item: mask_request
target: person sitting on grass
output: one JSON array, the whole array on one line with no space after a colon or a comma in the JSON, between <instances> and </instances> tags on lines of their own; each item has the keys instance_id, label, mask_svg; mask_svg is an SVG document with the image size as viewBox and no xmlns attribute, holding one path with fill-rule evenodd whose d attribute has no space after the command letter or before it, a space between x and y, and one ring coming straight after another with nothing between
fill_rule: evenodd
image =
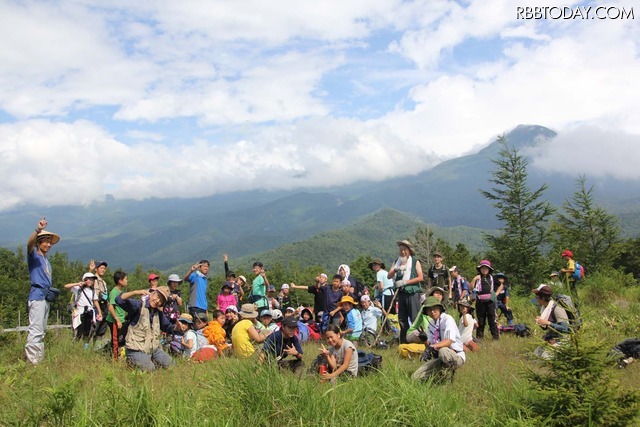
<instances>
[{"instance_id":1,"label":"person sitting on grass","mask_svg":"<svg viewBox=\"0 0 640 427\"><path fill-rule=\"evenodd\" d=\"M94 284L96 277L93 273L88 272L83 275L81 282L71 283L64 285L65 288L70 290L75 296L75 302L72 321L72 325L74 329L75 339L84 341L84 348L89 349L89 341L91 329L93 324L102 320L102 313L100 307L98 296L94 288Z\"/></svg>"},{"instance_id":2,"label":"person sitting on grass","mask_svg":"<svg viewBox=\"0 0 640 427\"><path fill-rule=\"evenodd\" d=\"M226 321L226 317L223 311L217 309L212 312L212 319L203 330L203 335L207 338L209 345L214 345L217 349L220 356L231 347L227 342L227 336L223 326Z\"/></svg>"},{"instance_id":3,"label":"person sitting on grass","mask_svg":"<svg viewBox=\"0 0 640 427\"><path fill-rule=\"evenodd\" d=\"M358 303L349 295L342 297L342 298L339 304L346 321L346 328L343 332L343 336L349 340L356 341L361 337L363 326L361 314L355 307Z\"/></svg>"},{"instance_id":4,"label":"person sitting on grass","mask_svg":"<svg viewBox=\"0 0 640 427\"><path fill-rule=\"evenodd\" d=\"M532 291L536 296L537 301L541 309L541 314L535 318L535 322L546 332L543 338L549 345L557 345L562 335L570 332L569 319L566 310L552 299L553 290L550 286L542 284ZM537 356L545 358L550 358L550 353L542 347L539 347L534 351Z\"/></svg>"},{"instance_id":5,"label":"person sitting on grass","mask_svg":"<svg viewBox=\"0 0 640 427\"><path fill-rule=\"evenodd\" d=\"M254 354L255 350L253 343L263 343L266 339L268 335L261 335L256 328L258 313L254 304L243 304L239 313L241 320L233 327L232 334L232 345L235 356L241 358L246 358L250 357Z\"/></svg>"},{"instance_id":6,"label":"person sitting on grass","mask_svg":"<svg viewBox=\"0 0 640 427\"><path fill-rule=\"evenodd\" d=\"M195 333L193 329L193 318L190 314L182 313L179 317L176 323L176 329L179 330L182 336L181 343L184 349L183 354L186 358L191 358L198 349L198 340Z\"/></svg>"},{"instance_id":7,"label":"person sitting on grass","mask_svg":"<svg viewBox=\"0 0 640 427\"><path fill-rule=\"evenodd\" d=\"M374 306L372 303L369 295L363 295L360 300L362 308L361 312L361 316L364 330L368 330L374 333L378 332L377 331L378 323L378 319L382 318L383 314L381 308Z\"/></svg>"},{"instance_id":8,"label":"person sitting on grass","mask_svg":"<svg viewBox=\"0 0 640 427\"><path fill-rule=\"evenodd\" d=\"M127 362L133 367L146 371L154 371L157 365L164 368L172 366L174 362L170 355L163 350L160 342L161 332L171 333L174 327L165 316L162 309L169 296L169 287L161 286L151 293L146 290L139 290L122 293L116 297L116 304L125 311L130 322L125 341L126 345L125 350ZM142 296L141 300L131 299L135 296Z\"/></svg>"},{"instance_id":9,"label":"person sitting on grass","mask_svg":"<svg viewBox=\"0 0 640 427\"><path fill-rule=\"evenodd\" d=\"M237 306L228 306L225 311L225 315L226 319L223 328L225 330L228 341L231 337L233 328L240 319L238 313Z\"/></svg>"},{"instance_id":10,"label":"person sitting on grass","mask_svg":"<svg viewBox=\"0 0 640 427\"><path fill-rule=\"evenodd\" d=\"M307 326L309 336L309 340L316 341L320 341L321 337L318 324L314 321L314 317L313 313L310 308L305 307L301 311L300 315L299 322Z\"/></svg>"},{"instance_id":11,"label":"person sitting on grass","mask_svg":"<svg viewBox=\"0 0 640 427\"><path fill-rule=\"evenodd\" d=\"M460 318L458 326L465 352L476 351L480 350L478 344L474 341L473 332L476 326L476 322L473 316L474 308L468 299L463 299L458 302L458 309L460 314Z\"/></svg>"},{"instance_id":12,"label":"person sitting on grass","mask_svg":"<svg viewBox=\"0 0 640 427\"><path fill-rule=\"evenodd\" d=\"M272 362L277 362L277 366L282 369L287 369L301 374L304 365L302 359L303 351L301 347L300 342L296 335L298 323L294 317L288 317L283 320L281 328L267 337L265 341L258 361L263 364L265 360ZM295 359L284 360L288 356L293 356Z\"/></svg>"},{"instance_id":13,"label":"person sitting on grass","mask_svg":"<svg viewBox=\"0 0 640 427\"><path fill-rule=\"evenodd\" d=\"M326 341L329 346L328 349L321 345L321 353L327 366L327 372L320 377L324 380L329 380L334 383L342 373L346 377L356 377L358 373L358 359L357 350L354 344L343 337L338 326L332 324L327 327L325 334Z\"/></svg>"},{"instance_id":14,"label":"person sitting on grass","mask_svg":"<svg viewBox=\"0 0 640 427\"><path fill-rule=\"evenodd\" d=\"M447 372L453 372L465 363L466 357L464 352L462 340L456 323L452 316L446 314L444 305L436 298L432 296L427 298L421 311L429 317L427 332L427 337L425 353L423 357L426 361L423 365L415 371L412 377L417 380L426 380L437 374L441 375Z\"/></svg>"},{"instance_id":15,"label":"person sitting on grass","mask_svg":"<svg viewBox=\"0 0 640 427\"><path fill-rule=\"evenodd\" d=\"M259 320L256 324L256 329L263 335L267 336L279 329L277 324L273 322L273 316L271 310L265 309L260 312Z\"/></svg>"}]
</instances>

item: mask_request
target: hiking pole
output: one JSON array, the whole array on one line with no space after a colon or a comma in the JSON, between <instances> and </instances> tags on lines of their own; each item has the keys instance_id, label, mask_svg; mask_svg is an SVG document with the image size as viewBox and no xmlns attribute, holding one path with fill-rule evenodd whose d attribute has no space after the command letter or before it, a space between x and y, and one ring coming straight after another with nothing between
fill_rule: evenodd
<instances>
[{"instance_id":1,"label":"hiking pole","mask_svg":"<svg viewBox=\"0 0 640 427\"><path fill-rule=\"evenodd\" d=\"M374 346L377 343L384 329L384 327L388 319L389 315L388 311L387 314L384 319L381 326L380 330L377 334L374 341ZM400 290L399 288L394 294L392 298L391 302L389 306L390 310L395 302L395 300L397 295Z\"/></svg>"}]
</instances>

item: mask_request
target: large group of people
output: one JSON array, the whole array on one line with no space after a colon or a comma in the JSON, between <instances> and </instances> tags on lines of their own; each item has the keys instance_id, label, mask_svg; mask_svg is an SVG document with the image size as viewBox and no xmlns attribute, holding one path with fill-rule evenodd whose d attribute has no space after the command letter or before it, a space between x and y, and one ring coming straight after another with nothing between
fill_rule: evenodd
<instances>
[{"instance_id":1,"label":"large group of people","mask_svg":"<svg viewBox=\"0 0 640 427\"><path fill-rule=\"evenodd\" d=\"M192 265L182 278L176 274L170 274L165 285L160 285L160 276L149 274L147 289L127 291L127 273L119 270L113 274L113 287L110 291L104 276L108 263L91 261L81 281L64 285L72 294L74 336L88 349L92 338L96 340L110 330L109 348L114 359L123 358L132 366L147 371L173 365L176 354L199 362L227 355L245 359L257 355L258 363L277 363L279 367L299 372L302 368L303 341L324 339L318 357L322 379L334 381L339 377L356 376L358 371L358 342L367 334L379 336L389 319L398 316L398 352L401 357L418 357L425 363L413 373L414 378L423 380L439 375L451 374L465 363L467 352L479 350L478 342L483 339L486 325L495 340L499 339L498 313L504 314L508 325L513 325L513 313L509 306L509 283L505 273L495 273L490 261L482 259L476 267L477 275L470 281L465 280L458 267L445 267L441 253L433 253L433 265L425 273L410 241L397 241L398 256L388 271L381 259L375 259L368 265L377 277L372 290L353 277L348 265L342 264L331 278L325 273L319 274L312 285L283 284L277 297L275 286L270 283L261 262L254 263L252 282L228 269L228 256L224 256L225 280L211 310L208 299L210 262L204 259ZM47 220L42 218L28 240L27 253L31 287L28 302L30 322L25 351L28 360L35 365L44 358L44 341L50 302L55 301L59 291L53 288L51 266L47 259L49 249L61 239L58 235L47 230ZM544 339L553 346L571 329L565 308L554 302L552 285L541 285L533 291L542 310L535 323L547 331ZM314 295L314 307L296 307L292 304L290 291L303 290ZM184 302L179 287L185 281L189 286L188 298ZM570 261L560 273L568 277L572 272ZM568 250L562 256L572 255Z\"/></svg>"}]
</instances>

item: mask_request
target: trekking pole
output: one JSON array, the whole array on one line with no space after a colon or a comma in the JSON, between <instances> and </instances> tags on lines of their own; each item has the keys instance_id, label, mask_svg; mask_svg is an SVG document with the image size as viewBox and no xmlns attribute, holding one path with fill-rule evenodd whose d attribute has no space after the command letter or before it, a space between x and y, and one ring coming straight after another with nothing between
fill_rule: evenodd
<instances>
[{"instance_id":1,"label":"trekking pole","mask_svg":"<svg viewBox=\"0 0 640 427\"><path fill-rule=\"evenodd\" d=\"M374 341L374 345L377 343L384 329L384 327L388 319L389 315L389 313L387 313L383 322L382 323L380 330L377 334ZM400 290L398 289L394 294L390 303L389 308L391 310L395 302L396 297L398 293Z\"/></svg>"}]
</instances>

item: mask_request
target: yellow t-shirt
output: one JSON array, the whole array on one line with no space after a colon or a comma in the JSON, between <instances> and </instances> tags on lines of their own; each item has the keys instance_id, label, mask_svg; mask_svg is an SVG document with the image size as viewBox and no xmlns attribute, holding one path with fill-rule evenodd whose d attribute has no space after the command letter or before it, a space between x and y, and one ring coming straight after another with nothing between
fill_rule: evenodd
<instances>
[{"instance_id":1,"label":"yellow t-shirt","mask_svg":"<svg viewBox=\"0 0 640 427\"><path fill-rule=\"evenodd\" d=\"M234 326L232 332L232 345L235 356L242 358L247 358L253 355L255 349L251 341L248 331L254 325L252 321L248 319L243 319Z\"/></svg>"},{"instance_id":2,"label":"yellow t-shirt","mask_svg":"<svg viewBox=\"0 0 640 427\"><path fill-rule=\"evenodd\" d=\"M567 271L566 274L565 272L567 280L571 281L576 280L572 278L573 273L575 270L575 262L573 259L569 259L567 262L567 264L566 269L571 271Z\"/></svg>"}]
</instances>

